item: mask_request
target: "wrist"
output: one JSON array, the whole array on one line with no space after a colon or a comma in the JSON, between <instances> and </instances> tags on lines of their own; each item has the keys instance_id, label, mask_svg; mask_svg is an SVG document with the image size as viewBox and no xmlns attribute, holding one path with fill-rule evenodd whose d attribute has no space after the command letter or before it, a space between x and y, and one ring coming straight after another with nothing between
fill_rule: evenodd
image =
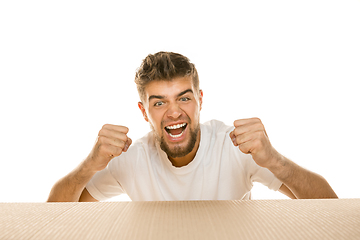
<instances>
[{"instance_id":1,"label":"wrist","mask_svg":"<svg viewBox=\"0 0 360 240\"><path fill-rule=\"evenodd\" d=\"M98 169L92 156L90 154L80 165L81 170L85 175L90 174L88 175L93 175L97 172L101 170L102 169Z\"/></svg>"},{"instance_id":2,"label":"wrist","mask_svg":"<svg viewBox=\"0 0 360 240\"><path fill-rule=\"evenodd\" d=\"M78 187L83 188L87 183L93 177L96 172L88 165L86 161L84 161L76 167L69 175L69 180L77 185Z\"/></svg>"}]
</instances>

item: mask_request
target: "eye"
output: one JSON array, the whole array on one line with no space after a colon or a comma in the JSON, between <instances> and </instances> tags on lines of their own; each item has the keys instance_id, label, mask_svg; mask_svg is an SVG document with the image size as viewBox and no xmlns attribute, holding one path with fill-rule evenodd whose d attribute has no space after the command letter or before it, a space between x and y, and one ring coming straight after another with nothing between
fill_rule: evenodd
<instances>
[{"instance_id":1,"label":"eye","mask_svg":"<svg viewBox=\"0 0 360 240\"><path fill-rule=\"evenodd\" d=\"M191 99L188 97L184 97L180 98L180 101L189 101Z\"/></svg>"},{"instance_id":2,"label":"eye","mask_svg":"<svg viewBox=\"0 0 360 240\"><path fill-rule=\"evenodd\" d=\"M154 106L157 107L161 106L165 103L161 101L159 101L155 103Z\"/></svg>"}]
</instances>

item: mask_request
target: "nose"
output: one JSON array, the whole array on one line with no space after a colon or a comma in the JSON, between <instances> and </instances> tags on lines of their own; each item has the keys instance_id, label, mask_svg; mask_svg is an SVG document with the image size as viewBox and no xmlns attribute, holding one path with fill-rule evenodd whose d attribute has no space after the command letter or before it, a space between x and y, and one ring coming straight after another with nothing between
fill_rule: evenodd
<instances>
[{"instance_id":1,"label":"nose","mask_svg":"<svg viewBox=\"0 0 360 240\"><path fill-rule=\"evenodd\" d=\"M168 109L167 112L167 117L174 119L175 119L179 118L182 114L182 110L179 108L178 104L174 103L172 104L170 104Z\"/></svg>"}]
</instances>

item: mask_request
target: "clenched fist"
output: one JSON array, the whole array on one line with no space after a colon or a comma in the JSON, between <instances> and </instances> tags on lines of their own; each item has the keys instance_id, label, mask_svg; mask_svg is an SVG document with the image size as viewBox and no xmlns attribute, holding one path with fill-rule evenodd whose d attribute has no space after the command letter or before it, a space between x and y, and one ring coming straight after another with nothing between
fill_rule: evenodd
<instances>
[{"instance_id":1,"label":"clenched fist","mask_svg":"<svg viewBox=\"0 0 360 240\"><path fill-rule=\"evenodd\" d=\"M91 152L86 160L94 171L99 171L105 168L111 159L115 157L120 155L122 152L126 152L131 145L132 141L127 135L129 129L124 126L105 124L99 132L97 140Z\"/></svg>"},{"instance_id":2,"label":"clenched fist","mask_svg":"<svg viewBox=\"0 0 360 240\"><path fill-rule=\"evenodd\" d=\"M270 142L264 127L260 119L256 118L252 118L250 119L243 119L234 121L235 129L230 133L230 137L232 140L234 145L238 147L242 152L247 154L251 154L254 160L259 166L269 168L274 162L278 158L279 154L272 146Z\"/></svg>"}]
</instances>

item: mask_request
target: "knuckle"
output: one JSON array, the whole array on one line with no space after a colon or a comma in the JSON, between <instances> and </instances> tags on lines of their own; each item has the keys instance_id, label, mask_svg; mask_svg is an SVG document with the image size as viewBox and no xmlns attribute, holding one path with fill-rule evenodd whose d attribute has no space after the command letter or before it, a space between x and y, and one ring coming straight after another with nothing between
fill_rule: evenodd
<instances>
[{"instance_id":1,"label":"knuckle","mask_svg":"<svg viewBox=\"0 0 360 240\"><path fill-rule=\"evenodd\" d=\"M122 153L123 149L124 148L117 148L116 155L118 156Z\"/></svg>"},{"instance_id":2,"label":"knuckle","mask_svg":"<svg viewBox=\"0 0 360 240\"><path fill-rule=\"evenodd\" d=\"M253 120L257 122L261 122L260 118L256 117L254 117Z\"/></svg>"},{"instance_id":3,"label":"knuckle","mask_svg":"<svg viewBox=\"0 0 360 240\"><path fill-rule=\"evenodd\" d=\"M104 124L102 127L102 129L108 129L110 126L110 124Z\"/></svg>"},{"instance_id":4,"label":"knuckle","mask_svg":"<svg viewBox=\"0 0 360 240\"><path fill-rule=\"evenodd\" d=\"M100 135L99 134L97 141L99 144L103 144L104 142L104 138L106 137L104 137Z\"/></svg>"},{"instance_id":5,"label":"knuckle","mask_svg":"<svg viewBox=\"0 0 360 240\"><path fill-rule=\"evenodd\" d=\"M240 125L241 121L242 120L235 120L233 123L234 126L236 127Z\"/></svg>"},{"instance_id":6,"label":"knuckle","mask_svg":"<svg viewBox=\"0 0 360 240\"><path fill-rule=\"evenodd\" d=\"M261 139L264 135L262 131L258 131L254 134L256 134L257 139Z\"/></svg>"},{"instance_id":7,"label":"knuckle","mask_svg":"<svg viewBox=\"0 0 360 240\"><path fill-rule=\"evenodd\" d=\"M256 123L256 127L259 129L264 130L264 127L261 121Z\"/></svg>"},{"instance_id":8,"label":"knuckle","mask_svg":"<svg viewBox=\"0 0 360 240\"><path fill-rule=\"evenodd\" d=\"M124 130L124 132L126 135L129 131L129 128L125 126L123 126Z\"/></svg>"},{"instance_id":9,"label":"knuckle","mask_svg":"<svg viewBox=\"0 0 360 240\"><path fill-rule=\"evenodd\" d=\"M105 153L109 150L108 149L107 145L103 144L100 144L98 147L98 151L101 153Z\"/></svg>"},{"instance_id":10,"label":"knuckle","mask_svg":"<svg viewBox=\"0 0 360 240\"><path fill-rule=\"evenodd\" d=\"M240 128L236 127L233 132L236 137L238 135L240 130L238 129Z\"/></svg>"},{"instance_id":11,"label":"knuckle","mask_svg":"<svg viewBox=\"0 0 360 240\"><path fill-rule=\"evenodd\" d=\"M117 147L113 149L113 155L115 156L119 156L122 152L122 148L118 147Z\"/></svg>"},{"instance_id":12,"label":"knuckle","mask_svg":"<svg viewBox=\"0 0 360 240\"><path fill-rule=\"evenodd\" d=\"M242 132L242 128L240 127L236 127L234 131L234 133L236 136L241 134Z\"/></svg>"},{"instance_id":13,"label":"knuckle","mask_svg":"<svg viewBox=\"0 0 360 240\"><path fill-rule=\"evenodd\" d=\"M101 135L98 137L98 142L101 144L107 144L109 141L108 137Z\"/></svg>"},{"instance_id":14,"label":"knuckle","mask_svg":"<svg viewBox=\"0 0 360 240\"><path fill-rule=\"evenodd\" d=\"M262 147L262 141L260 139L256 139L256 141L255 139L253 144L254 148L258 149Z\"/></svg>"},{"instance_id":15,"label":"knuckle","mask_svg":"<svg viewBox=\"0 0 360 240\"><path fill-rule=\"evenodd\" d=\"M128 138L126 134L124 133L122 133L119 137L119 138L121 141L125 141L126 142Z\"/></svg>"},{"instance_id":16,"label":"knuckle","mask_svg":"<svg viewBox=\"0 0 360 240\"><path fill-rule=\"evenodd\" d=\"M99 130L98 136L105 135L106 135L107 129L103 127L100 131Z\"/></svg>"},{"instance_id":17,"label":"knuckle","mask_svg":"<svg viewBox=\"0 0 360 240\"><path fill-rule=\"evenodd\" d=\"M125 146L125 142L123 141L119 141L118 146L119 148L123 149Z\"/></svg>"},{"instance_id":18,"label":"knuckle","mask_svg":"<svg viewBox=\"0 0 360 240\"><path fill-rule=\"evenodd\" d=\"M98 133L98 136L102 135L103 129L104 128L101 128Z\"/></svg>"},{"instance_id":19,"label":"knuckle","mask_svg":"<svg viewBox=\"0 0 360 240\"><path fill-rule=\"evenodd\" d=\"M248 153L248 151L244 144L241 144L239 147L240 151L244 153Z\"/></svg>"}]
</instances>

